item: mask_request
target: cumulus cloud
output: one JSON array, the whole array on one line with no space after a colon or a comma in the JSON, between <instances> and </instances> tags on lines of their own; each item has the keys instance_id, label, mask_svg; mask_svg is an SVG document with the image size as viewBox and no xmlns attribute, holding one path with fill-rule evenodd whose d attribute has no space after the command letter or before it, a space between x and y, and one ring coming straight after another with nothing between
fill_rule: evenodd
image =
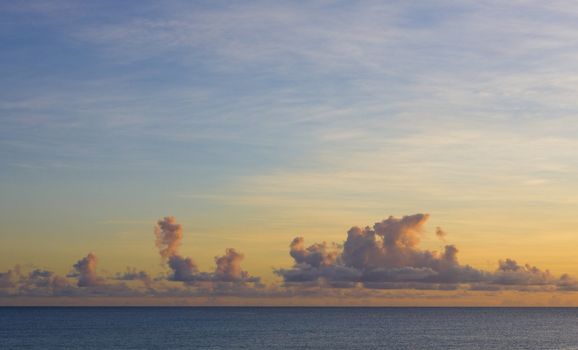
<instances>
[{"instance_id":1,"label":"cumulus cloud","mask_svg":"<svg viewBox=\"0 0 578 350\"><path fill-rule=\"evenodd\" d=\"M528 264L521 265L512 259L507 259L499 261L499 265L497 269L491 276L489 284L494 286L509 287L513 286L516 288L526 290L551 290L555 289L559 290L572 291L578 290L578 281L566 273L558 277L554 276L547 270L543 270L535 266Z\"/></svg>"},{"instance_id":2,"label":"cumulus cloud","mask_svg":"<svg viewBox=\"0 0 578 350\"><path fill-rule=\"evenodd\" d=\"M578 291L578 281L574 278L567 274L563 274L556 282L557 286L559 290L568 291Z\"/></svg>"},{"instance_id":3,"label":"cumulus cloud","mask_svg":"<svg viewBox=\"0 0 578 350\"><path fill-rule=\"evenodd\" d=\"M344 245L342 256L345 265L361 269L368 269L380 267L394 267L422 265L424 263L416 261L430 258L429 252L415 249L419 243L424 223L428 218L428 214L416 214L399 219L392 217L374 224L373 228L367 227L363 228L353 227L348 231L348 235Z\"/></svg>"},{"instance_id":4,"label":"cumulus cloud","mask_svg":"<svg viewBox=\"0 0 578 350\"><path fill-rule=\"evenodd\" d=\"M462 286L474 289L488 289L515 286L519 288L530 286L552 286L571 290L576 283L569 276L557 280L548 272L529 265L520 266L510 258L500 262L498 269L494 272L483 271L467 265L460 264L458 258L458 249L453 245L446 245L441 252L426 250L419 247L425 224L429 218L429 214L415 214L400 218L390 217L365 228L353 227L349 230L341 251L336 244L330 250L325 242L306 246L302 237L295 238L290 245L290 254L295 263L291 269L278 269L274 272L282 277L287 286L293 283L319 283L327 286L350 287L361 285L366 288L387 289L428 289L451 290ZM437 226L435 236L445 240L446 232Z\"/></svg>"},{"instance_id":5,"label":"cumulus cloud","mask_svg":"<svg viewBox=\"0 0 578 350\"><path fill-rule=\"evenodd\" d=\"M173 272L171 279L177 281L182 281L184 282L189 281L193 281L199 278L197 266L190 257L182 257L179 255L174 255L169 258L168 262L169 266Z\"/></svg>"},{"instance_id":6,"label":"cumulus cloud","mask_svg":"<svg viewBox=\"0 0 578 350\"><path fill-rule=\"evenodd\" d=\"M290 254L296 262L292 269L275 270L287 282L315 281L321 279L331 282L358 282L369 288L378 288L382 286L389 288L396 283L424 283L431 287L435 284L446 283L459 283L480 281L484 279L484 273L467 265L460 265L457 258L458 249L451 245L447 245L442 253L419 249L419 245L424 229L424 224L430 217L426 214L417 214L399 218L390 217L365 228L353 227L349 230L341 252L335 244L330 251L326 243L316 243L306 248L303 238L297 237L290 245Z\"/></svg>"},{"instance_id":7,"label":"cumulus cloud","mask_svg":"<svg viewBox=\"0 0 578 350\"><path fill-rule=\"evenodd\" d=\"M140 271L135 268L127 268L125 272L123 273L117 273L116 275L116 279L119 280L128 281L139 280L144 281L151 280L150 274L145 271L141 270Z\"/></svg>"},{"instance_id":8,"label":"cumulus cloud","mask_svg":"<svg viewBox=\"0 0 578 350\"><path fill-rule=\"evenodd\" d=\"M97 270L98 257L94 254L90 253L73 264L71 273L63 277L45 269L34 269L24 274L19 267L0 273L0 296L73 296L77 297L90 296L176 296L247 295L263 295L264 291L259 278L252 276L240 267L245 255L232 248L227 248L224 255L215 257L215 270L210 272L201 272L192 258L180 255L178 250L183 236L183 230L174 217L169 216L157 221L154 231L155 244L163 261L172 273L167 277L152 278L148 272L133 267L109 277L98 275ZM183 282L180 288L169 282ZM139 281L144 284L134 284L133 281ZM250 292L255 288L255 293Z\"/></svg>"},{"instance_id":9,"label":"cumulus cloud","mask_svg":"<svg viewBox=\"0 0 578 350\"><path fill-rule=\"evenodd\" d=\"M316 267L333 265L339 253L335 248L335 246L330 248L326 242L318 243L312 245L308 247L305 246L303 237L297 237L291 242L290 249L290 254L298 264L307 264Z\"/></svg>"},{"instance_id":10,"label":"cumulus cloud","mask_svg":"<svg viewBox=\"0 0 578 350\"><path fill-rule=\"evenodd\" d=\"M175 217L171 216L167 216L162 219L157 221L154 231L156 238L156 245L161 256L173 272L170 278L175 281L191 282L199 279L198 271L196 263L190 257L183 257L178 253L178 249L181 243L183 235L183 230L181 225L177 223Z\"/></svg>"},{"instance_id":11,"label":"cumulus cloud","mask_svg":"<svg viewBox=\"0 0 578 350\"><path fill-rule=\"evenodd\" d=\"M174 281L179 281L191 284L199 282L224 282L247 283L247 282L258 283L261 279L252 276L246 271L242 270L240 263L244 259L244 255L232 248L228 248L224 255L215 257L216 269L212 272L200 272L194 263L190 258L184 258L178 255L172 256L169 260L169 267L172 269L173 273L170 279Z\"/></svg>"},{"instance_id":12,"label":"cumulus cloud","mask_svg":"<svg viewBox=\"0 0 578 350\"><path fill-rule=\"evenodd\" d=\"M73 287L67 278L58 275L51 271L37 268L25 273L21 267L17 266L12 269L0 274L0 295L9 296L19 295L24 296L48 296L57 295L73 288Z\"/></svg>"},{"instance_id":13,"label":"cumulus cloud","mask_svg":"<svg viewBox=\"0 0 578 350\"><path fill-rule=\"evenodd\" d=\"M19 267L0 273L0 296L8 296L129 297L137 296L174 297L229 296L253 298L266 297L299 297L314 296L351 297L355 295L377 295L391 289L424 290L454 290L465 289L483 291L517 290L522 291L578 291L578 281L566 274L557 278L548 271L529 264L519 264L513 259L500 260L496 271L484 271L460 263L458 257L459 251L454 245L448 244L439 252L420 248L420 242L426 231L425 225L430 216L426 214L416 214L399 218L391 217L366 227L352 227L347 233L345 241L341 244L323 242L306 245L304 237L297 237L290 242L289 253L295 262L292 267L273 270L276 274L282 277L283 285L263 285L258 277L252 276L242 268L243 254L233 248L226 249L224 254L214 258L215 268L210 271L201 271L193 259L179 254L179 247L183 237L183 229L174 217L166 217L158 221L154 229L156 245L163 262L170 272L167 276L152 278L148 272L128 267L125 272L115 274L110 277L97 275L97 256L91 252L73 265L73 272L65 277L59 276L52 271L36 268L26 273ZM443 230L438 227L435 235L444 239Z\"/></svg>"},{"instance_id":14,"label":"cumulus cloud","mask_svg":"<svg viewBox=\"0 0 578 350\"><path fill-rule=\"evenodd\" d=\"M536 267L528 264L520 265L514 260L510 259L506 259L499 262L498 268L493 276L493 283L504 285L542 285L553 284L554 278L548 270L543 271Z\"/></svg>"},{"instance_id":15,"label":"cumulus cloud","mask_svg":"<svg viewBox=\"0 0 578 350\"><path fill-rule=\"evenodd\" d=\"M183 235L182 226L176 223L176 219L172 216L168 216L158 221L154 231L156 238L156 245L162 258L166 259L177 254L178 248L180 246Z\"/></svg>"},{"instance_id":16,"label":"cumulus cloud","mask_svg":"<svg viewBox=\"0 0 578 350\"><path fill-rule=\"evenodd\" d=\"M244 255L232 248L228 248L223 256L219 256L215 257L216 268L214 274L214 279L221 281L227 281L231 282L238 281L245 281L258 282L258 279L249 275L248 271L243 271L240 265L242 260L244 259Z\"/></svg>"},{"instance_id":17,"label":"cumulus cloud","mask_svg":"<svg viewBox=\"0 0 578 350\"><path fill-rule=\"evenodd\" d=\"M40 269L35 269L29 273L27 280L28 284L32 285L37 288L45 287L49 287L53 289L60 289L65 288L70 286L69 282L63 277L56 275L54 272Z\"/></svg>"},{"instance_id":18,"label":"cumulus cloud","mask_svg":"<svg viewBox=\"0 0 578 350\"><path fill-rule=\"evenodd\" d=\"M125 272L116 274L111 277L99 276L97 272L97 255L90 253L72 265L73 271L63 278L50 271L42 269L34 269L24 274L19 267L0 273L0 296L39 296L98 297L156 296L160 297L171 296L262 296L268 293L260 283L260 279L251 275L240 266L245 256L234 248L227 248L224 255L215 257L215 270L210 272L201 272L191 258L181 256L178 251L183 235L183 230L174 217L165 217L157 222L154 230L155 236L155 243L163 260L172 273L166 278L152 278L148 272L134 268L127 268ZM183 282L178 288L170 282ZM144 284L134 284L133 281L139 281Z\"/></svg>"},{"instance_id":19,"label":"cumulus cloud","mask_svg":"<svg viewBox=\"0 0 578 350\"><path fill-rule=\"evenodd\" d=\"M231 282L242 283L249 282L258 283L260 278L250 276L248 272L242 270L240 263L244 258L243 254L232 248L228 248L223 256L219 256L215 257L216 268L214 272L200 272L196 264L192 258L181 256L178 251L183 235L183 230L181 225L177 223L175 217L169 216L158 221L154 231L156 238L156 245L162 258L165 259L169 267L172 271L171 280L184 282L190 284L201 282Z\"/></svg>"},{"instance_id":20,"label":"cumulus cloud","mask_svg":"<svg viewBox=\"0 0 578 350\"><path fill-rule=\"evenodd\" d=\"M58 275L51 271L39 269L35 269L26 275L22 274L19 280L18 291L19 294L40 296L47 295L57 295L71 289L72 287L71 283L64 277Z\"/></svg>"},{"instance_id":21,"label":"cumulus cloud","mask_svg":"<svg viewBox=\"0 0 578 350\"><path fill-rule=\"evenodd\" d=\"M73 265L75 272L68 276L73 277L78 277L77 285L80 287L91 287L100 285L103 283L103 279L97 275L96 268L98 260L96 256L92 253L90 253L86 256Z\"/></svg>"}]
</instances>

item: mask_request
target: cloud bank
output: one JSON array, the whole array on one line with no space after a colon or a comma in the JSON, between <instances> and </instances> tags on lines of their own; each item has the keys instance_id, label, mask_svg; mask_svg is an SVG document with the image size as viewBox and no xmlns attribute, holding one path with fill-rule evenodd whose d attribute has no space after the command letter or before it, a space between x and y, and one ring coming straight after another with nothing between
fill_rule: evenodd
<instances>
[{"instance_id":1,"label":"cloud bank","mask_svg":"<svg viewBox=\"0 0 578 350\"><path fill-rule=\"evenodd\" d=\"M51 271L36 268L26 273L20 266L0 274L0 297L34 297L53 296L76 297L212 297L265 298L321 297L342 298L375 298L389 290L421 290L452 291L467 290L492 292L504 290L523 291L578 291L578 281L566 274L556 278L548 271L529 264L522 265L509 257L500 261L495 271L485 271L459 262L457 248L449 243L439 252L420 248L420 244L429 214L417 214L396 218L391 216L370 226L350 228L343 244L322 242L306 245L304 237L296 237L289 244L289 254L294 261L293 267L274 269L274 273L282 278L283 285L263 285L259 277L253 276L240 267L245 255L233 248L226 248L224 255L214 257L215 267L213 271L201 271L191 257L181 255L179 251L183 236L183 228L171 215L158 220L154 228L155 244L167 273L154 277L146 271L131 267L112 276L97 273L98 257L90 252L71 266L71 272L63 277ZM445 240L448 235L438 226L434 232L438 238Z\"/></svg>"},{"instance_id":2,"label":"cloud bank","mask_svg":"<svg viewBox=\"0 0 578 350\"><path fill-rule=\"evenodd\" d=\"M566 275L557 279L548 272L529 265L520 266L515 260L507 259L500 261L497 270L492 272L485 271L460 263L458 259L458 249L453 245L446 245L441 252L427 250L419 248L421 237L424 233L424 226L429 218L429 214L415 214L400 218L390 217L365 228L353 227L348 231L346 239L342 246L335 244L329 245L325 242L313 244L307 247L302 237L295 238L290 245L290 254L295 263L291 269L278 269L274 272L283 278L286 285L293 285L303 283L317 283L324 286L335 287L355 287L360 285L365 288L380 289L436 289L445 290L462 288L491 290L506 288L527 289L531 287L541 289L545 288L570 290L576 288L576 282ZM436 236L445 241L447 233L437 226Z\"/></svg>"}]
</instances>

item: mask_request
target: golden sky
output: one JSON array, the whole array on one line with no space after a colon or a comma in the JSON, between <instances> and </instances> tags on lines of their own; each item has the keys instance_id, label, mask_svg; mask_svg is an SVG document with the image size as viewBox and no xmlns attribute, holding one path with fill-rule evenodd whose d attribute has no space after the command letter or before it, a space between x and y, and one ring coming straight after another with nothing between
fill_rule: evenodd
<instances>
[{"instance_id":1,"label":"golden sky","mask_svg":"<svg viewBox=\"0 0 578 350\"><path fill-rule=\"evenodd\" d=\"M578 126L576 38L578 7L571 3L518 2L430 3L245 2L205 4L181 2L89 3L65 2L19 2L0 5L1 46L0 150L0 304L128 304L357 305L575 305L578 272L577 237L578 173ZM168 249L159 239L173 239L174 248ZM161 228L170 223L177 232Z\"/></svg>"}]
</instances>

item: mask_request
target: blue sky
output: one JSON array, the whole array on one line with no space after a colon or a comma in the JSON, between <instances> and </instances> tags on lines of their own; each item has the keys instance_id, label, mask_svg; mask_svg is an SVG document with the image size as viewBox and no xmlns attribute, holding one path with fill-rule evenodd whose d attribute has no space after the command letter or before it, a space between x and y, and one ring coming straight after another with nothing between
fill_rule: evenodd
<instances>
[{"instance_id":1,"label":"blue sky","mask_svg":"<svg viewBox=\"0 0 578 350\"><path fill-rule=\"evenodd\" d=\"M556 271L577 271L570 244L576 242L574 209L578 202L577 103L578 61L578 6L570 2L511 1L431 2L407 1L348 2L344 1L276 2L25 1L0 4L0 219L3 224L0 267L7 268L15 263L48 264L62 270L83 251L99 250L106 269L123 265L127 250L136 262L157 268L156 251L150 243L151 228L158 217L175 214L194 237L184 244L199 255L201 263L211 261L215 247L240 246L253 270L264 271L290 261L286 247L295 234L308 233L312 239L339 241L350 226L374 222L393 215L429 212L433 221L454 233L454 240L471 253L465 260L486 267L495 264L498 255L513 250Z\"/></svg>"}]
</instances>

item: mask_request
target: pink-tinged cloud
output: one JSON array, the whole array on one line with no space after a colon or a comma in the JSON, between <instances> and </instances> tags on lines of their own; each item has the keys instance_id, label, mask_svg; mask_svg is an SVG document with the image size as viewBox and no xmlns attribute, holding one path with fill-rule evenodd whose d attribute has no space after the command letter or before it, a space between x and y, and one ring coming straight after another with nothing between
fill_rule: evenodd
<instances>
[{"instance_id":1,"label":"pink-tinged cloud","mask_svg":"<svg viewBox=\"0 0 578 350\"><path fill-rule=\"evenodd\" d=\"M500 262L499 268L494 272L483 271L470 266L460 264L458 258L458 249L453 245L446 245L442 252L421 249L419 245L429 214L416 214L399 218L391 217L376 223L371 227L352 227L348 232L342 249L338 250L334 244L332 249L324 242L306 246L302 237L295 238L290 245L290 254L296 263L289 269L278 269L274 272L282 277L286 285L310 283L316 283L331 287L352 287L360 285L367 288L391 289L395 288L410 289L443 289L472 288L477 289L503 287L526 288L530 286L542 286L570 290L576 286L576 282L566 275L559 279L554 278L550 273L528 265L521 266L511 259ZM445 233L439 226L436 230L436 236L445 240Z\"/></svg>"},{"instance_id":2,"label":"pink-tinged cloud","mask_svg":"<svg viewBox=\"0 0 578 350\"><path fill-rule=\"evenodd\" d=\"M156 245L162 258L167 259L177 254L183 235L182 226L176 223L176 219L172 216L168 216L158 221L154 231L156 238Z\"/></svg>"},{"instance_id":3,"label":"pink-tinged cloud","mask_svg":"<svg viewBox=\"0 0 578 350\"><path fill-rule=\"evenodd\" d=\"M165 258L172 273L169 278L174 281L179 281L191 284L202 282L229 282L244 283L249 282L258 283L260 279L252 276L241 268L241 262L244 258L244 255L233 248L226 249L225 255L215 257L216 268L214 272L200 272L196 264L192 258L188 257L184 257L178 254L178 248L183 236L183 230L181 225L177 223L175 217L169 216L157 222L157 226L155 228L156 244L162 257Z\"/></svg>"},{"instance_id":4,"label":"pink-tinged cloud","mask_svg":"<svg viewBox=\"0 0 578 350\"><path fill-rule=\"evenodd\" d=\"M297 237L290 243L290 254L297 264L301 264L302 263L317 267L322 266L330 266L334 264L339 254L335 247L331 247L325 242L314 244L305 248L304 237Z\"/></svg>"},{"instance_id":5,"label":"pink-tinged cloud","mask_svg":"<svg viewBox=\"0 0 578 350\"><path fill-rule=\"evenodd\" d=\"M215 257L216 268L213 274L213 280L217 281L232 282L259 282L259 278L250 276L247 271L242 270L241 266L241 262L244 258L243 254L238 252L232 248L228 248L223 256Z\"/></svg>"},{"instance_id":6,"label":"pink-tinged cloud","mask_svg":"<svg viewBox=\"0 0 578 350\"><path fill-rule=\"evenodd\" d=\"M215 257L215 269L209 272L200 271L192 258L179 255L178 248L183 236L183 229L173 216L158 221L155 229L156 245L163 260L170 271L168 276L151 277L146 271L131 268L110 277L97 275L97 257L91 252L73 265L73 272L65 278L43 269L35 269L26 274L18 267L0 274L0 297L34 296L56 296L77 297L111 296L120 297L144 296L171 297L229 296L253 298L268 297L339 296L369 295L376 296L383 289L449 290L464 289L489 291L510 290L533 291L578 291L578 281L566 274L556 279L550 272L528 264L522 265L511 259L502 260L495 271L484 271L459 263L458 250L454 245L446 245L442 251L432 251L420 248L420 240L425 231L425 224L430 216L426 214L417 214L398 218L390 217L366 228L353 227L348 231L345 242L341 245L323 242L306 245L302 236L291 240L289 253L295 262L292 268L274 270L284 281L283 285L263 286L260 279L243 270L241 264L245 256L233 248L226 249L224 255ZM435 235L439 237L442 230L438 228Z\"/></svg>"},{"instance_id":7,"label":"pink-tinged cloud","mask_svg":"<svg viewBox=\"0 0 578 350\"><path fill-rule=\"evenodd\" d=\"M75 271L74 275L79 278L77 284L80 287L91 287L100 285L103 283L103 279L97 275L96 268L98 260L96 256L92 253L90 253L86 256L73 265Z\"/></svg>"}]
</instances>

